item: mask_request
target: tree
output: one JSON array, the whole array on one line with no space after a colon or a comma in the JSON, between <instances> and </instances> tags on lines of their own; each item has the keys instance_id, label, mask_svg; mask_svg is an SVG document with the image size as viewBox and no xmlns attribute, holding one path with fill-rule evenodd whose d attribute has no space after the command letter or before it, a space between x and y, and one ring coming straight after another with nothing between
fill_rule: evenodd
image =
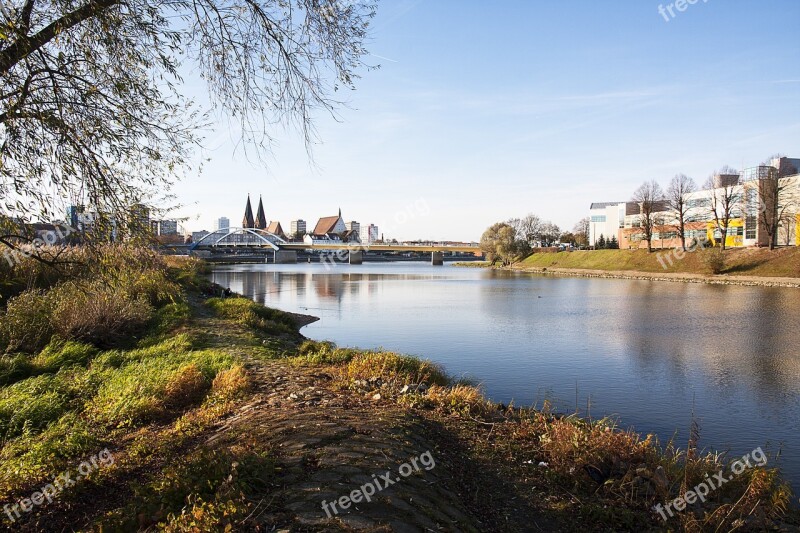
<instances>
[{"instance_id":1,"label":"tree","mask_svg":"<svg viewBox=\"0 0 800 533\"><path fill-rule=\"evenodd\" d=\"M739 216L741 211L741 204L743 200L741 189L738 185L739 172L725 165L721 170L708 177L705 188L712 190L710 202L710 214L717 230L721 235L721 248L724 252L726 248L727 235L731 220Z\"/></svg>"},{"instance_id":2,"label":"tree","mask_svg":"<svg viewBox=\"0 0 800 533\"><path fill-rule=\"evenodd\" d=\"M757 193L747 191L747 194L758 194L759 200L759 209L758 222L767 235L770 251L778 245L779 230L781 226L786 226L787 235L791 228L794 211L798 203L798 182L794 179L781 179L781 169L772 164L781 165L781 154L776 154L766 161L759 170L758 179L756 183ZM797 171L784 168L784 172Z\"/></svg>"},{"instance_id":3,"label":"tree","mask_svg":"<svg viewBox=\"0 0 800 533\"><path fill-rule=\"evenodd\" d=\"M655 180L651 180L644 183L635 191L633 196L632 201L638 204L640 212L638 219L639 224L642 229L647 245L648 252L652 252L652 239L655 227L660 222L658 213L663 210L664 204L663 193L661 187Z\"/></svg>"},{"instance_id":4,"label":"tree","mask_svg":"<svg viewBox=\"0 0 800 533\"><path fill-rule=\"evenodd\" d=\"M527 242L530 247L537 241L540 240L543 224L544 224L538 216L532 213L531 213L522 218L513 218L506 222L515 229L517 239L523 240Z\"/></svg>"},{"instance_id":5,"label":"tree","mask_svg":"<svg viewBox=\"0 0 800 533\"><path fill-rule=\"evenodd\" d=\"M598 249L605 249L606 247L606 241L604 235L601 234L599 238L596 242L595 248Z\"/></svg>"},{"instance_id":6,"label":"tree","mask_svg":"<svg viewBox=\"0 0 800 533\"><path fill-rule=\"evenodd\" d=\"M3 0L0 6L0 192L7 216L26 218L34 211L44 221L61 214L61 206L78 201L115 216L117 225L132 204L161 191L187 171L189 157L200 142L195 129L207 122L205 115L182 95L179 71L183 62L192 62L206 84L213 108L238 121L243 146L263 158L269 151L272 127L291 124L301 130L308 147L315 138L312 115L316 109L333 113L340 103L330 96L341 87L351 88L363 63L368 23L376 8L367 0L340 2L333 0L176 0L168 3L136 0Z\"/></svg>"},{"instance_id":7,"label":"tree","mask_svg":"<svg viewBox=\"0 0 800 533\"><path fill-rule=\"evenodd\" d=\"M617 238L617 237L612 235L612 236L607 243L606 246L607 249L619 249L619 244Z\"/></svg>"},{"instance_id":8,"label":"tree","mask_svg":"<svg viewBox=\"0 0 800 533\"><path fill-rule=\"evenodd\" d=\"M587 246L589 242L590 234L590 217L585 217L577 223L573 229L573 233L575 234L576 244L580 246Z\"/></svg>"},{"instance_id":9,"label":"tree","mask_svg":"<svg viewBox=\"0 0 800 533\"><path fill-rule=\"evenodd\" d=\"M498 222L494 224L485 231L482 236L480 242L480 248L487 256L487 260L493 264L499 259L503 266L507 266L517 261L529 253L530 248L526 240L518 238L517 231L513 226L507 223Z\"/></svg>"},{"instance_id":10,"label":"tree","mask_svg":"<svg viewBox=\"0 0 800 533\"><path fill-rule=\"evenodd\" d=\"M542 224L540 231L540 240L544 246L552 246L558 239L561 233L560 229L557 225L549 221Z\"/></svg>"},{"instance_id":11,"label":"tree","mask_svg":"<svg viewBox=\"0 0 800 533\"><path fill-rule=\"evenodd\" d=\"M685 196L696 191L696 186L693 179L683 174L678 174L672 178L666 193L666 207L670 210L675 222L675 227L680 237L682 251L686 251L685 227L687 222L692 221L692 212L693 210Z\"/></svg>"},{"instance_id":12,"label":"tree","mask_svg":"<svg viewBox=\"0 0 800 533\"><path fill-rule=\"evenodd\" d=\"M577 239L575 234L571 232L563 232L559 237L559 242L563 244L568 244L575 245Z\"/></svg>"}]
</instances>

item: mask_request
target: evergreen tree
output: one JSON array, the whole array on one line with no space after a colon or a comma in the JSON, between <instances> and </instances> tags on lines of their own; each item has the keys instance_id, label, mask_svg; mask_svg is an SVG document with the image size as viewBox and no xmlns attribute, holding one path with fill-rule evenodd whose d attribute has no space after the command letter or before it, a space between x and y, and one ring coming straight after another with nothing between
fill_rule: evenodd
<instances>
[{"instance_id":1,"label":"evergreen tree","mask_svg":"<svg viewBox=\"0 0 800 533\"><path fill-rule=\"evenodd\" d=\"M619 249L619 244L617 239L616 236L612 236L609 240L607 244L607 248L610 249Z\"/></svg>"},{"instance_id":2,"label":"evergreen tree","mask_svg":"<svg viewBox=\"0 0 800 533\"><path fill-rule=\"evenodd\" d=\"M599 238L596 243L596 249L605 249L606 247L606 241L604 235L601 234Z\"/></svg>"}]
</instances>

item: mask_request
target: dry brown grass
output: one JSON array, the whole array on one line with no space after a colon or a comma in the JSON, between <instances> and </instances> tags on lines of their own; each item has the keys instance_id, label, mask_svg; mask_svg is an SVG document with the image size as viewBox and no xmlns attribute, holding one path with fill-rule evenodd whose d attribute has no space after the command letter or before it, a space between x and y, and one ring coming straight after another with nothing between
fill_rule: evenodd
<instances>
[{"instance_id":1,"label":"dry brown grass","mask_svg":"<svg viewBox=\"0 0 800 533\"><path fill-rule=\"evenodd\" d=\"M360 380L368 380L372 378L379 378L391 387L402 387L403 385L423 383L430 384L445 384L449 381L441 367L431 362L391 352L366 352L357 354L347 363L335 368L335 373L338 378L346 383L350 383Z\"/></svg>"},{"instance_id":2,"label":"dry brown grass","mask_svg":"<svg viewBox=\"0 0 800 533\"><path fill-rule=\"evenodd\" d=\"M496 406L487 400L480 389L470 385L457 384L450 386L432 385L425 394L410 394L401 398L401 402L408 405L421 408L435 409L443 412L472 417L482 417L487 415L491 412L497 412Z\"/></svg>"},{"instance_id":3,"label":"dry brown grass","mask_svg":"<svg viewBox=\"0 0 800 533\"><path fill-rule=\"evenodd\" d=\"M164 389L164 405L169 409L175 409L182 408L195 403L202 397L207 389L207 383L202 373L195 364L189 364L180 369L170 380L166 385Z\"/></svg>"},{"instance_id":4,"label":"dry brown grass","mask_svg":"<svg viewBox=\"0 0 800 533\"><path fill-rule=\"evenodd\" d=\"M225 401L241 397L251 390L252 386L252 380L242 365L237 364L230 368L219 372L212 382L212 393L213 397Z\"/></svg>"}]
</instances>

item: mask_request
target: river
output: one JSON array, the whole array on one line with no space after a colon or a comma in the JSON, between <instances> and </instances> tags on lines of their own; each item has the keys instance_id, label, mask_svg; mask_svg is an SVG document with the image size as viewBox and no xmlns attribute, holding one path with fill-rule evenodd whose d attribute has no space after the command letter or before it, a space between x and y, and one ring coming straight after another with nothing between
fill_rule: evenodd
<instances>
[{"instance_id":1,"label":"river","mask_svg":"<svg viewBox=\"0 0 800 533\"><path fill-rule=\"evenodd\" d=\"M482 384L488 397L499 402L540 406L547 400L559 412L580 412L583 416L619 418L620 425L659 436L663 443L674 437L680 446L685 448L693 412L700 425L700 447L740 455L759 447L781 457L770 461L781 468L797 492L800 487L800 290L627 280L554 277L477 268L435 267L421 263L366 263L360 266L309 264L285 265L231 265L214 267L213 281L274 308L319 316L321 320L302 329L306 337L333 341L341 346L378 347L424 357L440 363L451 375L472 377Z\"/></svg>"}]
</instances>

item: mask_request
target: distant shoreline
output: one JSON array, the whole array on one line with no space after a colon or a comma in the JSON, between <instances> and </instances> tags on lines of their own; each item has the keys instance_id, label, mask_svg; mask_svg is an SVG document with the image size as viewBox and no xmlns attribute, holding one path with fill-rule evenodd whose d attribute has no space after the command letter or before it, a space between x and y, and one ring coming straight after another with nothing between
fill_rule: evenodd
<instances>
[{"instance_id":1,"label":"distant shoreline","mask_svg":"<svg viewBox=\"0 0 800 533\"><path fill-rule=\"evenodd\" d=\"M783 247L775 250L764 248L749 248L729 249L724 252L724 262L721 274L711 274L709 262L710 249L679 253L674 250L661 250L650 253L645 250L609 250L546 252L537 252L510 266L496 268L505 270L526 272L546 275L616 279L632 279L639 280L750 286L800 288L800 247Z\"/></svg>"},{"instance_id":2,"label":"distant shoreline","mask_svg":"<svg viewBox=\"0 0 800 533\"><path fill-rule=\"evenodd\" d=\"M581 269L569 268L532 267L517 265L499 268L503 270L527 272L545 275L594 278L621 279L691 283L702 283L707 284L796 288L800 288L800 279L784 277L747 276L727 275L706 275L687 273L658 273L637 271Z\"/></svg>"}]
</instances>

